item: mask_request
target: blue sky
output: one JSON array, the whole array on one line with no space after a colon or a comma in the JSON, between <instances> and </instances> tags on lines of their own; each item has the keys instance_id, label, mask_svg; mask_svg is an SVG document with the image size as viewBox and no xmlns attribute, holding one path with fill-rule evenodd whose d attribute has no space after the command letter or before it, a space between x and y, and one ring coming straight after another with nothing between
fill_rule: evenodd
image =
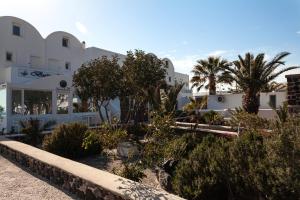
<instances>
[{"instance_id":1,"label":"blue sky","mask_svg":"<svg viewBox=\"0 0 300 200\"><path fill-rule=\"evenodd\" d=\"M122 53L132 49L140 49L154 53L161 57L169 57L173 62L177 71L189 74L197 59L202 59L210 55L221 56L230 60L236 59L238 54L243 54L248 51L255 53L265 52L268 58L283 50L293 53L287 59L287 65L300 65L300 0L184 0L51 0L1 0L0 15L10 15L22 18L35 26L45 38L51 32L59 30L70 32L82 40L86 41L87 46L94 46ZM283 75L278 81L285 81Z\"/></svg>"}]
</instances>

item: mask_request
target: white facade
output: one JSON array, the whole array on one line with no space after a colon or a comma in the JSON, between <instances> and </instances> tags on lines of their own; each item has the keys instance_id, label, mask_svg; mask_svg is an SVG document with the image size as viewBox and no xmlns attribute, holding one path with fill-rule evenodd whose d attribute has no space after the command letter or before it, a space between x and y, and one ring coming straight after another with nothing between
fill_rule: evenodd
<instances>
[{"instance_id":1,"label":"white facade","mask_svg":"<svg viewBox=\"0 0 300 200\"><path fill-rule=\"evenodd\" d=\"M227 93L229 94L209 95L208 97L207 108L204 112L209 110L213 110L217 111L221 113L226 117L230 115L229 111L239 107L242 107L242 98L243 94L231 94ZM279 92L261 93L260 96L260 102L259 115L266 118L272 118L277 115L276 114L274 110L270 107L270 102L275 99L275 105L277 109L278 107L283 105L284 101L287 101L286 97L287 93L286 91L277 91Z\"/></svg>"},{"instance_id":2,"label":"white facade","mask_svg":"<svg viewBox=\"0 0 300 200\"><path fill-rule=\"evenodd\" d=\"M59 123L73 121L80 121L88 123L89 125L94 124L99 120L97 112L81 113L74 113L72 105L74 101L72 83L72 75L83 63L100 57L105 55L109 57L118 54L120 64L124 61L125 55L109 51L94 47L86 48L84 42L80 42L76 37L69 33L60 31L52 33L45 38L29 23L16 17L5 16L0 18L0 105L5 108L6 114L0 118L0 132L3 127L9 132L13 128L17 131L19 121L25 119L32 117L37 117L46 121L50 120L55 120ZM188 75L180 74L175 72L171 60L166 58L163 60L168 61L168 74L166 79L171 85L175 84L175 80L187 83L186 89L188 89ZM119 105L119 100L114 100L111 105L111 114L118 116L120 110ZM40 97L44 101L44 105L36 105L30 101L36 101L33 91L40 92Z\"/></svg>"}]
</instances>

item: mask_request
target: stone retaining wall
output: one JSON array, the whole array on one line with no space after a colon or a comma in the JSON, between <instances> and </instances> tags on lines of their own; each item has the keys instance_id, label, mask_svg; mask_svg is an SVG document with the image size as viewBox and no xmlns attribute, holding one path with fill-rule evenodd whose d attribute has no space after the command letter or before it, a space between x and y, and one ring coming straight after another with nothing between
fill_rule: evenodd
<instances>
[{"instance_id":1,"label":"stone retaining wall","mask_svg":"<svg viewBox=\"0 0 300 200\"><path fill-rule=\"evenodd\" d=\"M10 140L0 136L0 154L7 158L16 162L30 171L43 177L50 181L52 183L76 195L82 199L97 199L112 200L135 199L143 199L147 200L156 199L172 199L176 200L181 198L161 190L157 190L121 177L109 173L59 156L55 155L33 147L19 142Z\"/></svg>"}]
</instances>

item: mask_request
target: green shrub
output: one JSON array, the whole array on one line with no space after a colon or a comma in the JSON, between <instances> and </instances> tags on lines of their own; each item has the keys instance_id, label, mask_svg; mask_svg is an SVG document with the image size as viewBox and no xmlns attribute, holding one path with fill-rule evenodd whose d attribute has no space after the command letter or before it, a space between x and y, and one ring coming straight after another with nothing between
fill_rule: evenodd
<instances>
[{"instance_id":1,"label":"green shrub","mask_svg":"<svg viewBox=\"0 0 300 200\"><path fill-rule=\"evenodd\" d=\"M205 137L202 141L190 154L187 159L182 159L175 171L173 181L173 188L176 193L188 199L239 199L243 200L258 199L300 199L300 128L300 119L285 122L282 127L275 129L271 135L267 137L256 131L245 131L241 136L231 140L222 139L214 136Z\"/></svg>"},{"instance_id":2,"label":"green shrub","mask_svg":"<svg viewBox=\"0 0 300 200\"><path fill-rule=\"evenodd\" d=\"M87 154L91 155L94 154L100 153L102 150L102 143L101 136L98 131L94 130L88 130L87 132L86 130L83 141L82 146Z\"/></svg>"},{"instance_id":3,"label":"green shrub","mask_svg":"<svg viewBox=\"0 0 300 200\"><path fill-rule=\"evenodd\" d=\"M58 155L70 158L77 158L82 156L86 153L82 145L84 139L85 133L87 130L87 126L78 123L74 123L72 124L63 124L55 128L53 132L49 135L44 138L43 143L43 149Z\"/></svg>"},{"instance_id":4,"label":"green shrub","mask_svg":"<svg viewBox=\"0 0 300 200\"><path fill-rule=\"evenodd\" d=\"M139 137L142 137L146 135L148 131L148 129L147 125L141 124L137 124L135 125L134 125L126 127L127 132L128 134L133 136L137 138L136 139Z\"/></svg>"},{"instance_id":5,"label":"green shrub","mask_svg":"<svg viewBox=\"0 0 300 200\"><path fill-rule=\"evenodd\" d=\"M101 135L101 142L103 146L103 148L111 149L115 149L119 143L127 139L128 137L127 131L122 129L116 128L118 129L101 129L99 130Z\"/></svg>"},{"instance_id":6,"label":"green shrub","mask_svg":"<svg viewBox=\"0 0 300 200\"><path fill-rule=\"evenodd\" d=\"M231 168L230 176L230 180L231 190L234 195L237 199L263 199L265 195L267 182L268 178L268 171L271 163L268 162L265 139L262 135L253 131L248 132L244 133L238 138L233 141L230 146L230 170Z\"/></svg>"},{"instance_id":7,"label":"green shrub","mask_svg":"<svg viewBox=\"0 0 300 200\"><path fill-rule=\"evenodd\" d=\"M139 182L146 176L143 171L143 168L137 163L125 163L122 168L118 169L114 168L112 172L120 176L134 181Z\"/></svg>"},{"instance_id":8,"label":"green shrub","mask_svg":"<svg viewBox=\"0 0 300 200\"><path fill-rule=\"evenodd\" d=\"M25 142L34 146L40 145L44 136L42 133L43 131L48 129L57 123L54 121L49 121L45 123L44 123L40 120L36 118L36 119L31 118L28 120L19 122L21 129L21 133L25 134L24 142L25 140Z\"/></svg>"},{"instance_id":9,"label":"green shrub","mask_svg":"<svg viewBox=\"0 0 300 200\"><path fill-rule=\"evenodd\" d=\"M245 111L237 109L236 111L232 112L232 114L231 118L229 122L230 126L231 126L236 129L239 127L243 127L246 130L254 130L265 129L269 128L269 126L270 122L266 119L258 116L259 115L254 114L250 114Z\"/></svg>"},{"instance_id":10,"label":"green shrub","mask_svg":"<svg viewBox=\"0 0 300 200\"><path fill-rule=\"evenodd\" d=\"M175 132L173 128L171 128L175 123L173 117L170 115L166 115L162 116L154 113L154 117L153 117L151 126L150 126L148 131L147 142L144 147L143 152L143 159L146 164L150 166L161 165L164 159L164 150L168 142L169 143L175 136Z\"/></svg>"},{"instance_id":11,"label":"green shrub","mask_svg":"<svg viewBox=\"0 0 300 200\"><path fill-rule=\"evenodd\" d=\"M201 143L193 150L188 159L183 159L179 164L176 170L176 173L173 180L173 187L174 191L185 198L190 199L227 199L228 195L228 192L226 188L227 176L229 168L228 163L228 146L226 143L225 139L217 138L213 136L209 136L204 138L202 143Z\"/></svg>"},{"instance_id":12,"label":"green shrub","mask_svg":"<svg viewBox=\"0 0 300 200\"><path fill-rule=\"evenodd\" d=\"M205 112L201 117L202 121L207 124L216 125L220 125L224 124L224 117L220 114L215 111L211 110L209 112Z\"/></svg>"},{"instance_id":13,"label":"green shrub","mask_svg":"<svg viewBox=\"0 0 300 200\"><path fill-rule=\"evenodd\" d=\"M169 159L180 160L187 157L190 152L200 143L202 139L198 137L193 133L187 133L180 137L172 140L165 146L164 153L164 157L165 159Z\"/></svg>"},{"instance_id":14,"label":"green shrub","mask_svg":"<svg viewBox=\"0 0 300 200\"><path fill-rule=\"evenodd\" d=\"M270 168L268 171L268 185L267 183L268 190L265 191L265 194L271 199L300 199L300 137L300 118L291 118L283 123L272 132L272 137L267 138L267 157L270 164Z\"/></svg>"}]
</instances>

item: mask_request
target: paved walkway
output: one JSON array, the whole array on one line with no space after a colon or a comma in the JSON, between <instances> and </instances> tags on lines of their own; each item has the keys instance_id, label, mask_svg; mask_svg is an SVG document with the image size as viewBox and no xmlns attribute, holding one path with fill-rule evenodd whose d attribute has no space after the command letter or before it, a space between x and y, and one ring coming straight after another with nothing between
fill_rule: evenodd
<instances>
[{"instance_id":1,"label":"paved walkway","mask_svg":"<svg viewBox=\"0 0 300 200\"><path fill-rule=\"evenodd\" d=\"M60 200L64 200L75 199L72 197L44 181L34 176L23 170L0 155L0 200Z\"/></svg>"}]
</instances>

